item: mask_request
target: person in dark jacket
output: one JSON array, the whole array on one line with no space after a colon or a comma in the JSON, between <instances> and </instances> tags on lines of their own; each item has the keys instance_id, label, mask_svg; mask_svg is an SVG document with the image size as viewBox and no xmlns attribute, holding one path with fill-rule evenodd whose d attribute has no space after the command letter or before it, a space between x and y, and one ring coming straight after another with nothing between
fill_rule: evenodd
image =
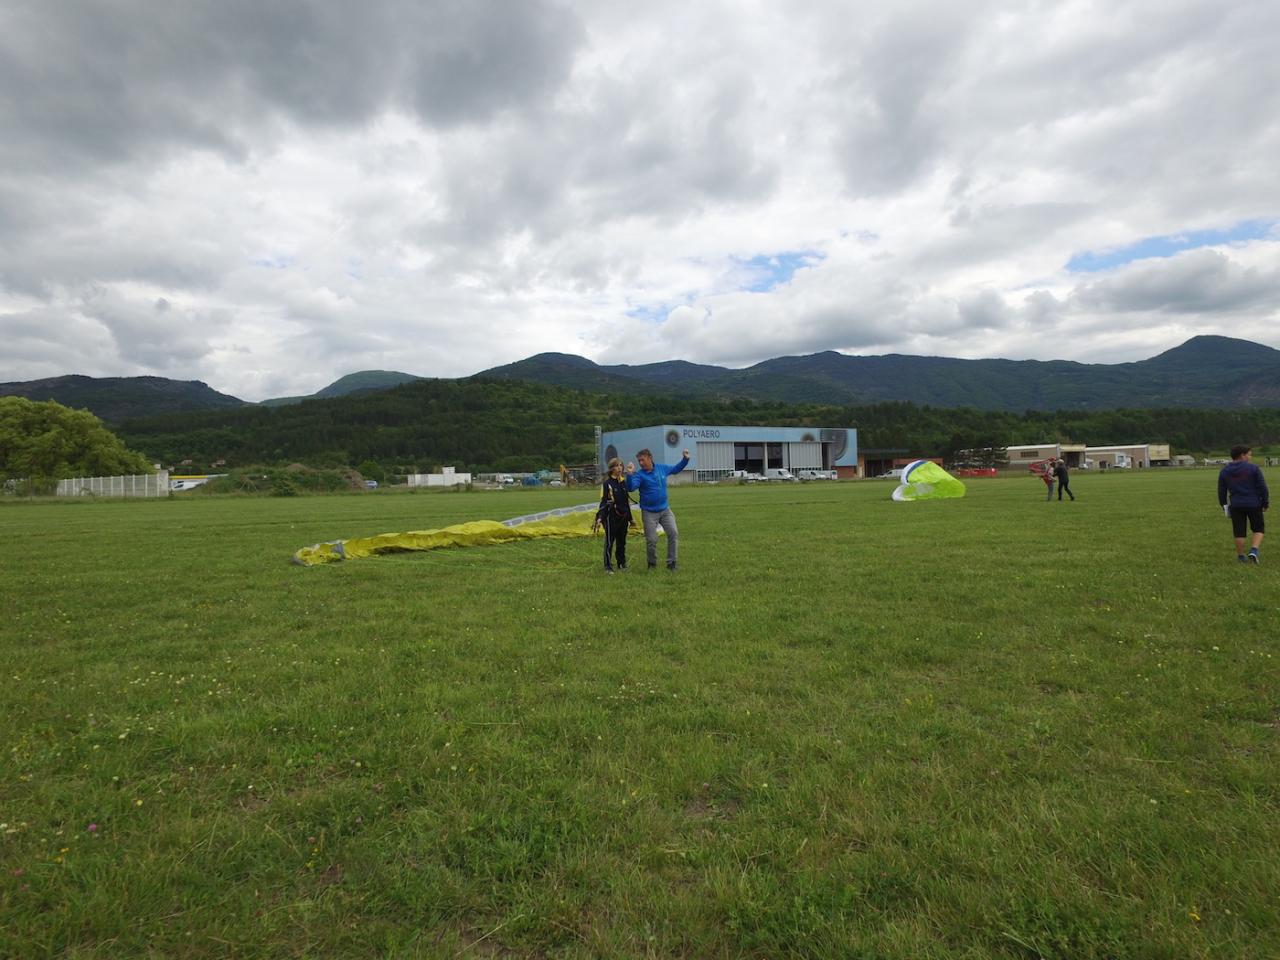
<instances>
[{"instance_id":1,"label":"person in dark jacket","mask_svg":"<svg viewBox=\"0 0 1280 960\"><path fill-rule=\"evenodd\" d=\"M623 466L620 459L614 458L608 462L608 474L602 483L602 497L593 525L593 532L603 525L604 532L604 571L612 574L614 560L618 570L626 570L626 542L628 529L634 525L626 482L623 478Z\"/></svg>"},{"instance_id":2,"label":"person in dark jacket","mask_svg":"<svg viewBox=\"0 0 1280 960\"><path fill-rule=\"evenodd\" d=\"M1226 515L1231 519L1238 562L1258 564L1260 547L1264 533L1264 514L1269 508L1269 490L1261 470L1251 462L1252 452L1250 445L1237 445L1231 449L1231 462L1220 471L1218 482L1218 500ZM1245 553L1246 523L1252 530L1252 545L1247 557Z\"/></svg>"},{"instance_id":3,"label":"person in dark jacket","mask_svg":"<svg viewBox=\"0 0 1280 960\"><path fill-rule=\"evenodd\" d=\"M1074 502L1074 495L1070 489L1069 480L1069 472L1064 459L1058 459L1054 468L1054 475L1056 478L1058 486L1058 495L1057 499L1061 502L1064 491Z\"/></svg>"}]
</instances>

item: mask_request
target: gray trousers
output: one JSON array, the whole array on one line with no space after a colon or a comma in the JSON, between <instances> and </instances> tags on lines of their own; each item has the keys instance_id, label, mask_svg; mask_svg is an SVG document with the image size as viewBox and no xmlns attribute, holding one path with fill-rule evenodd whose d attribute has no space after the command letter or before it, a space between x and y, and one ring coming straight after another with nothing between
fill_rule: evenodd
<instances>
[{"instance_id":1,"label":"gray trousers","mask_svg":"<svg viewBox=\"0 0 1280 960\"><path fill-rule=\"evenodd\" d=\"M667 563L669 567L675 566L677 559L678 531L674 515L669 508L662 511L653 511L641 510L646 544L646 552L648 567L655 567L657 562L657 550L658 528L661 527L665 532L667 539Z\"/></svg>"}]
</instances>

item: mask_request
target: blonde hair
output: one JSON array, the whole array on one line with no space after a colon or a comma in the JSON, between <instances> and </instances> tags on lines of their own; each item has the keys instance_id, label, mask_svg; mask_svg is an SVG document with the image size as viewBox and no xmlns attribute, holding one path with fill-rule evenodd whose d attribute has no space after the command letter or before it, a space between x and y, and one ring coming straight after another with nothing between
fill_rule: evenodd
<instances>
[{"instance_id":1,"label":"blonde hair","mask_svg":"<svg viewBox=\"0 0 1280 960\"><path fill-rule=\"evenodd\" d=\"M622 466L622 462L619 458L615 457L609 460L607 466L608 473L612 471L615 466L620 467Z\"/></svg>"}]
</instances>

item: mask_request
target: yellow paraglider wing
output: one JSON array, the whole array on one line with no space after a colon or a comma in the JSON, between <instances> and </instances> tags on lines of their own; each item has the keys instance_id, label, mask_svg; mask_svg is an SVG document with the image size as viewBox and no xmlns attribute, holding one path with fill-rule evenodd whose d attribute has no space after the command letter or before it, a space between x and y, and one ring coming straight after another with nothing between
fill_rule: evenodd
<instances>
[{"instance_id":1,"label":"yellow paraglider wing","mask_svg":"<svg viewBox=\"0 0 1280 960\"><path fill-rule=\"evenodd\" d=\"M917 460L903 469L902 482L892 493L894 501L907 502L965 497L966 488L962 482L949 474L939 465L931 461Z\"/></svg>"},{"instance_id":2,"label":"yellow paraglider wing","mask_svg":"<svg viewBox=\"0 0 1280 960\"><path fill-rule=\"evenodd\" d=\"M592 536L591 524L598 504L590 503L571 507L564 507L502 521L482 520L461 523L438 529L400 533L388 533L368 537L319 543L299 550L293 556L293 563L310 566L389 553L503 543L521 540Z\"/></svg>"}]
</instances>

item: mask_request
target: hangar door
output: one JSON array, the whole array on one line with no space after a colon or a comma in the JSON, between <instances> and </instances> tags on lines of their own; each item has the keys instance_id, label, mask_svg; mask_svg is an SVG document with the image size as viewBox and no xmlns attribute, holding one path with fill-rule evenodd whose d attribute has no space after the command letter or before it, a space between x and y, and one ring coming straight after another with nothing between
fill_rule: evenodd
<instances>
[{"instance_id":1,"label":"hangar door","mask_svg":"<svg viewBox=\"0 0 1280 960\"><path fill-rule=\"evenodd\" d=\"M821 442L793 442L788 444L789 468L792 472L801 469L823 469L822 446Z\"/></svg>"},{"instance_id":2,"label":"hangar door","mask_svg":"<svg viewBox=\"0 0 1280 960\"><path fill-rule=\"evenodd\" d=\"M701 481L720 479L729 475L734 470L734 446L732 442L713 442L699 441L696 445L696 478Z\"/></svg>"}]
</instances>

